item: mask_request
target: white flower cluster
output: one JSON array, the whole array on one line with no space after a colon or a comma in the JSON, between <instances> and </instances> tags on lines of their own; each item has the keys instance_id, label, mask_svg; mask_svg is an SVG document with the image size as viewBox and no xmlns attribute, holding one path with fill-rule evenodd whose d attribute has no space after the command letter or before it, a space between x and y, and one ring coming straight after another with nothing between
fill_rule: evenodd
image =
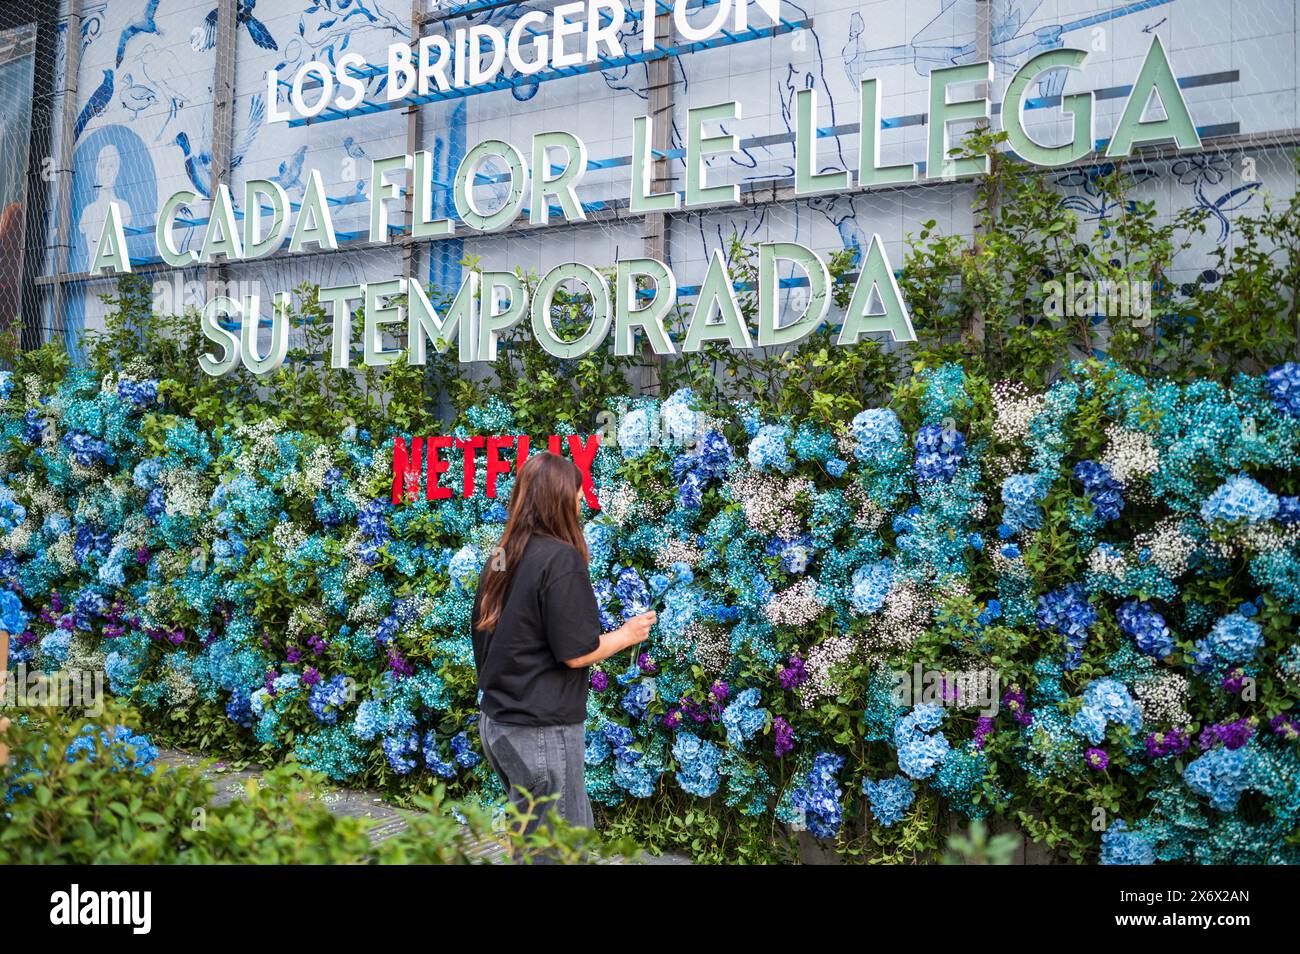
<instances>
[{"instance_id":1,"label":"white flower cluster","mask_svg":"<svg viewBox=\"0 0 1300 954\"><path fill-rule=\"evenodd\" d=\"M1122 580L1128 568L1128 562L1124 554L1111 546L1098 546L1093 548L1086 559L1088 572L1103 576L1107 576Z\"/></svg>"},{"instance_id":2,"label":"white flower cluster","mask_svg":"<svg viewBox=\"0 0 1300 954\"><path fill-rule=\"evenodd\" d=\"M871 499L866 488L857 483L849 484L846 494L846 498L854 512L852 522L854 526L869 531L874 531L880 528L884 521L887 514L886 509Z\"/></svg>"},{"instance_id":3,"label":"white flower cluster","mask_svg":"<svg viewBox=\"0 0 1300 954\"><path fill-rule=\"evenodd\" d=\"M349 606L347 614L349 622L356 623L372 622L382 618L384 613L371 594L364 594Z\"/></svg>"},{"instance_id":4,"label":"white flower cluster","mask_svg":"<svg viewBox=\"0 0 1300 954\"><path fill-rule=\"evenodd\" d=\"M805 668L809 676L808 680L798 687L797 692L800 704L806 709L816 706L820 701L838 694L842 686L842 676L836 676L836 671L852 660L857 648L857 643L853 636L842 634L834 634L827 637L808 651L805 663Z\"/></svg>"},{"instance_id":5,"label":"white flower cluster","mask_svg":"<svg viewBox=\"0 0 1300 954\"><path fill-rule=\"evenodd\" d=\"M1019 580L1029 577L1029 571L1022 557L1010 557L1003 554L1000 546L993 546L988 549L990 562L996 574L1000 577ZM1022 552L1032 545L1032 535L1026 534L1021 543Z\"/></svg>"},{"instance_id":6,"label":"white flower cluster","mask_svg":"<svg viewBox=\"0 0 1300 954\"><path fill-rule=\"evenodd\" d=\"M73 636L69 642L68 652L61 668L68 672L94 673L103 669L107 655L95 647L88 637L79 634Z\"/></svg>"},{"instance_id":7,"label":"white flower cluster","mask_svg":"<svg viewBox=\"0 0 1300 954\"><path fill-rule=\"evenodd\" d=\"M124 521L122 530L113 538L113 543L129 551L134 551L147 545L149 523L148 519L141 513L133 513Z\"/></svg>"},{"instance_id":8,"label":"white flower cluster","mask_svg":"<svg viewBox=\"0 0 1300 954\"><path fill-rule=\"evenodd\" d=\"M932 602L920 585L909 581L896 585L891 591L874 623L869 643L873 653L882 652L886 656L909 649L925 632L931 620Z\"/></svg>"},{"instance_id":9,"label":"white flower cluster","mask_svg":"<svg viewBox=\"0 0 1300 954\"><path fill-rule=\"evenodd\" d=\"M1155 473L1159 465L1159 453L1151 437L1144 432L1126 429L1113 424L1107 429L1108 445L1100 461L1126 489L1134 482Z\"/></svg>"},{"instance_id":10,"label":"white flower cluster","mask_svg":"<svg viewBox=\"0 0 1300 954\"><path fill-rule=\"evenodd\" d=\"M170 654L163 678L169 704L176 706L185 705L195 697L197 690L191 674L186 670L170 663L179 658L177 654Z\"/></svg>"},{"instance_id":11,"label":"white flower cluster","mask_svg":"<svg viewBox=\"0 0 1300 954\"><path fill-rule=\"evenodd\" d=\"M311 634L323 632L325 628L322 615L319 608L313 605L299 604L293 609L286 626L286 633L290 639L299 639L304 633Z\"/></svg>"},{"instance_id":12,"label":"white flower cluster","mask_svg":"<svg viewBox=\"0 0 1300 954\"><path fill-rule=\"evenodd\" d=\"M304 528L292 521L284 521L276 524L272 531L272 543L287 556L291 554L306 540L308 535Z\"/></svg>"},{"instance_id":13,"label":"white flower cluster","mask_svg":"<svg viewBox=\"0 0 1300 954\"><path fill-rule=\"evenodd\" d=\"M269 418L253 424L240 426L234 434L241 444L241 451L235 461L235 466L238 471L245 473L255 473L280 457L279 448L275 439L283 429L283 423L273 418Z\"/></svg>"},{"instance_id":14,"label":"white flower cluster","mask_svg":"<svg viewBox=\"0 0 1300 954\"><path fill-rule=\"evenodd\" d=\"M157 482L163 489L166 515L192 517L200 516L208 509L210 494L206 492L198 475L188 468L172 468L161 473Z\"/></svg>"},{"instance_id":15,"label":"white flower cluster","mask_svg":"<svg viewBox=\"0 0 1300 954\"><path fill-rule=\"evenodd\" d=\"M1188 680L1183 674L1161 669L1155 672L1148 678L1137 680L1134 685L1135 701L1142 713L1143 721L1148 727L1165 728L1185 728L1192 720L1186 708L1188 688Z\"/></svg>"},{"instance_id":16,"label":"white flower cluster","mask_svg":"<svg viewBox=\"0 0 1300 954\"><path fill-rule=\"evenodd\" d=\"M69 471L78 482L86 483L97 480L101 480L105 472L102 464L98 460L88 466L82 465L70 456L67 460ZM42 440L48 445L54 442Z\"/></svg>"},{"instance_id":17,"label":"white flower cluster","mask_svg":"<svg viewBox=\"0 0 1300 954\"><path fill-rule=\"evenodd\" d=\"M0 551L5 551L17 554L26 554L31 543L32 533L32 520L27 520L4 535L0 535Z\"/></svg>"},{"instance_id":18,"label":"white flower cluster","mask_svg":"<svg viewBox=\"0 0 1300 954\"><path fill-rule=\"evenodd\" d=\"M286 495L311 500L324 488L326 474L333 465L332 457L328 448L324 445L318 445L298 470L286 476L283 484Z\"/></svg>"},{"instance_id":19,"label":"white flower cluster","mask_svg":"<svg viewBox=\"0 0 1300 954\"><path fill-rule=\"evenodd\" d=\"M362 509L370 500L373 495L367 492L367 488L384 488L385 491L391 488L392 478L392 463L391 448L380 447L373 455L364 473L358 475L358 480L347 483L345 491L347 498L357 509Z\"/></svg>"},{"instance_id":20,"label":"white flower cluster","mask_svg":"<svg viewBox=\"0 0 1300 954\"><path fill-rule=\"evenodd\" d=\"M1189 568L1192 557L1197 548L1197 542L1190 536L1181 530L1181 518L1171 517L1159 521L1150 531L1137 535L1134 542L1135 547L1139 552L1144 549L1150 552L1152 562L1172 579L1179 577Z\"/></svg>"},{"instance_id":21,"label":"white flower cluster","mask_svg":"<svg viewBox=\"0 0 1300 954\"><path fill-rule=\"evenodd\" d=\"M602 487L598 496L601 504L601 514L609 519L616 525L621 527L635 514L638 502L638 496L634 488L626 482L620 481L607 488Z\"/></svg>"},{"instance_id":22,"label":"white flower cluster","mask_svg":"<svg viewBox=\"0 0 1300 954\"><path fill-rule=\"evenodd\" d=\"M816 489L808 478L784 479L758 473L750 473L736 480L732 488L733 498L741 502L749 525L760 532L791 538L801 532L803 523L795 507L797 499L811 496Z\"/></svg>"},{"instance_id":23,"label":"white flower cluster","mask_svg":"<svg viewBox=\"0 0 1300 954\"><path fill-rule=\"evenodd\" d=\"M79 565L74 557L74 533L66 532L57 537L55 541L49 546L49 553L64 573L70 573Z\"/></svg>"},{"instance_id":24,"label":"white flower cluster","mask_svg":"<svg viewBox=\"0 0 1300 954\"><path fill-rule=\"evenodd\" d=\"M670 538L657 549L655 556L656 565L660 568L665 569L678 562L683 563L692 568L698 565L704 558L704 552L699 546L688 540L677 538Z\"/></svg>"},{"instance_id":25,"label":"white flower cluster","mask_svg":"<svg viewBox=\"0 0 1300 954\"><path fill-rule=\"evenodd\" d=\"M680 651L692 650L693 660L711 677L721 673L731 659L729 633L719 625L695 620L686 627L682 634Z\"/></svg>"},{"instance_id":26,"label":"white flower cluster","mask_svg":"<svg viewBox=\"0 0 1300 954\"><path fill-rule=\"evenodd\" d=\"M991 395L995 413L993 427L994 438L1003 443L1014 444L1022 441L1028 436L1031 420L1046 408L1042 394L1030 394L1026 386L1018 382L1002 381L992 386Z\"/></svg>"},{"instance_id":27,"label":"white flower cluster","mask_svg":"<svg viewBox=\"0 0 1300 954\"><path fill-rule=\"evenodd\" d=\"M820 614L824 606L817 593L817 587L814 580L804 577L788 588L774 595L764 608L764 613L773 625L805 626L813 622Z\"/></svg>"},{"instance_id":28,"label":"white flower cluster","mask_svg":"<svg viewBox=\"0 0 1300 954\"><path fill-rule=\"evenodd\" d=\"M1274 552L1294 547L1300 540L1300 525L1247 524L1241 531L1241 543L1247 552L1256 553Z\"/></svg>"}]
</instances>

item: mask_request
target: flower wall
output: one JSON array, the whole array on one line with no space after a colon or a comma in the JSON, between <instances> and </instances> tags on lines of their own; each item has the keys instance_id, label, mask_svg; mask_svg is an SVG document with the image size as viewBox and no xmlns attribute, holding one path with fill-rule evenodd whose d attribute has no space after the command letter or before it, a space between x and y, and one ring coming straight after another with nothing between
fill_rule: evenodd
<instances>
[{"instance_id":1,"label":"flower wall","mask_svg":"<svg viewBox=\"0 0 1300 954\"><path fill-rule=\"evenodd\" d=\"M592 670L586 756L589 793L607 820L654 840L670 816L725 821L754 833L780 822L834 842L845 854L897 858L933 845L942 815L1005 818L1065 856L1107 862L1300 862L1300 649L1295 624L1300 598L1300 365L1221 383L1159 381L1097 361L1071 367L1044 391L984 378L951 363L922 372L882 407L859 407L838 424L764 417L753 405L708 406L685 387L661 400L613 398L614 422L595 462L600 511L587 513L592 576L606 627L653 606L660 616L649 642ZM501 498L391 503L392 432L300 430L272 415L212 429L169 403L170 386L136 365L102 378L84 370L42 374L33 367L0 373L0 598L14 666L105 670L113 692L131 700L168 736L211 749L298 761L345 782L416 791L439 781L489 800L501 794L477 747L475 680L468 626L476 576L501 531L511 480L501 481ZM507 405L492 399L464 408L461 433L517 433L521 424ZM978 674L992 694L978 700L961 674Z\"/></svg>"}]
</instances>

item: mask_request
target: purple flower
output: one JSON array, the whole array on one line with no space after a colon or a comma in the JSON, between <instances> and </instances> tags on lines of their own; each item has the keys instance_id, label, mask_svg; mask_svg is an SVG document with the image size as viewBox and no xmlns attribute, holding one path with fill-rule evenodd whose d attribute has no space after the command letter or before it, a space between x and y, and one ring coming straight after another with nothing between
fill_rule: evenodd
<instances>
[{"instance_id":1,"label":"purple flower","mask_svg":"<svg viewBox=\"0 0 1300 954\"><path fill-rule=\"evenodd\" d=\"M1270 719L1270 726L1273 732L1289 741L1293 741L1300 737L1300 719L1291 718L1283 714L1279 714Z\"/></svg>"},{"instance_id":2,"label":"purple flower","mask_svg":"<svg viewBox=\"0 0 1300 954\"><path fill-rule=\"evenodd\" d=\"M978 750L982 749L988 736L994 732L994 718L982 716L978 718L973 737L974 747Z\"/></svg>"},{"instance_id":3,"label":"purple flower","mask_svg":"<svg viewBox=\"0 0 1300 954\"><path fill-rule=\"evenodd\" d=\"M1167 757L1181 754L1187 751L1190 745L1190 738L1184 729L1176 728L1166 732L1156 732L1148 735L1145 741L1145 747L1148 757L1154 759Z\"/></svg>"},{"instance_id":4,"label":"purple flower","mask_svg":"<svg viewBox=\"0 0 1300 954\"><path fill-rule=\"evenodd\" d=\"M321 681L321 674L314 668L309 666L304 670L301 681L304 685L309 687L313 686Z\"/></svg>"},{"instance_id":5,"label":"purple flower","mask_svg":"<svg viewBox=\"0 0 1300 954\"><path fill-rule=\"evenodd\" d=\"M606 690L608 686L608 675L602 670L597 669L592 671L590 678L590 685L593 690L597 692L602 692Z\"/></svg>"},{"instance_id":6,"label":"purple flower","mask_svg":"<svg viewBox=\"0 0 1300 954\"><path fill-rule=\"evenodd\" d=\"M1108 766L1109 762L1109 758L1106 752L1100 748L1090 747L1085 751L1085 759L1089 767L1095 771L1104 771Z\"/></svg>"},{"instance_id":7,"label":"purple flower","mask_svg":"<svg viewBox=\"0 0 1300 954\"><path fill-rule=\"evenodd\" d=\"M1239 720L1210 725L1205 728L1198 739L1198 745L1204 751L1208 751L1221 745L1230 750L1242 748L1254 737L1256 730L1256 721L1250 717Z\"/></svg>"},{"instance_id":8,"label":"purple flower","mask_svg":"<svg viewBox=\"0 0 1300 954\"><path fill-rule=\"evenodd\" d=\"M1240 694L1244 687L1247 678L1244 670L1239 667L1228 670L1221 683L1222 688L1231 694L1235 695Z\"/></svg>"},{"instance_id":9,"label":"purple flower","mask_svg":"<svg viewBox=\"0 0 1300 954\"><path fill-rule=\"evenodd\" d=\"M793 750L794 744L794 732L792 727L781 715L773 718L772 726L775 740L774 753L777 758L781 758Z\"/></svg>"},{"instance_id":10,"label":"purple flower","mask_svg":"<svg viewBox=\"0 0 1300 954\"><path fill-rule=\"evenodd\" d=\"M403 656L397 647L390 647L388 655L388 660L389 668L395 675L407 677L414 675L414 667Z\"/></svg>"},{"instance_id":11,"label":"purple flower","mask_svg":"<svg viewBox=\"0 0 1300 954\"><path fill-rule=\"evenodd\" d=\"M1033 715L1027 709L1025 697L1022 691L1017 688L1012 688L1005 693L1001 701L1001 705L1011 710L1015 721L1022 726L1030 726L1033 721Z\"/></svg>"},{"instance_id":12,"label":"purple flower","mask_svg":"<svg viewBox=\"0 0 1300 954\"><path fill-rule=\"evenodd\" d=\"M780 669L778 675L779 681L783 689L790 690L795 688L807 681L809 675L806 670L804 660L798 655L789 657L789 665Z\"/></svg>"}]
</instances>

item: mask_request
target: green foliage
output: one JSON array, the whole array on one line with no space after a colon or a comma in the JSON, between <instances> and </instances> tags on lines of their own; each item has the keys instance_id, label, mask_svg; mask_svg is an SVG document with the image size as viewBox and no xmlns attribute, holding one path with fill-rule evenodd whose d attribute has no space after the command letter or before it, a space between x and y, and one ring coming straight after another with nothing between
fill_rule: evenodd
<instances>
[{"instance_id":1,"label":"green foliage","mask_svg":"<svg viewBox=\"0 0 1300 954\"><path fill-rule=\"evenodd\" d=\"M477 864L495 861L577 863L610 856L635 857L638 848L628 839L605 840L593 830L571 828L543 803L532 802L522 810L509 806L499 826L483 806L449 802L442 786L416 798L402 834L371 844L369 819L334 815L321 797L329 792L326 776L293 764L281 765L246 783L240 797L214 808L214 786L197 768L181 765L128 766L131 760L148 758L133 747L109 744L100 730L138 723L134 712L112 699L101 715L89 719L78 709L53 705L4 710L14 720L6 736L12 750L9 764L0 768L0 792L7 793L0 807L0 860L18 864ZM67 756L70 744L89 741L89 749L74 758ZM533 816L547 817L549 823L528 832ZM504 852L485 853L494 844Z\"/></svg>"}]
</instances>

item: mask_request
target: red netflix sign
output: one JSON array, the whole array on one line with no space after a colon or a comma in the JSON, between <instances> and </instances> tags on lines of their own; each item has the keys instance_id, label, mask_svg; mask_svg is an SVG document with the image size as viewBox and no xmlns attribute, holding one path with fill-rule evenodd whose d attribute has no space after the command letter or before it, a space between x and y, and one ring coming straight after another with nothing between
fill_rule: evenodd
<instances>
[{"instance_id":1,"label":"red netflix sign","mask_svg":"<svg viewBox=\"0 0 1300 954\"><path fill-rule=\"evenodd\" d=\"M439 476L452 470L455 456L460 454L462 481L461 497L469 498L477 493L478 454L482 453L486 459L485 497L496 498L498 478L522 466L530 454L530 439L527 434L461 438L446 436L394 438L392 502L396 504L419 497L422 473L424 478L424 496L429 500L450 499L454 494L453 488L440 485ZM594 511L600 508L595 491L591 470L600 444L600 435L594 433L588 437L551 435L548 440L548 451L562 455L566 442L569 455L582 474L582 488L586 502Z\"/></svg>"}]
</instances>

